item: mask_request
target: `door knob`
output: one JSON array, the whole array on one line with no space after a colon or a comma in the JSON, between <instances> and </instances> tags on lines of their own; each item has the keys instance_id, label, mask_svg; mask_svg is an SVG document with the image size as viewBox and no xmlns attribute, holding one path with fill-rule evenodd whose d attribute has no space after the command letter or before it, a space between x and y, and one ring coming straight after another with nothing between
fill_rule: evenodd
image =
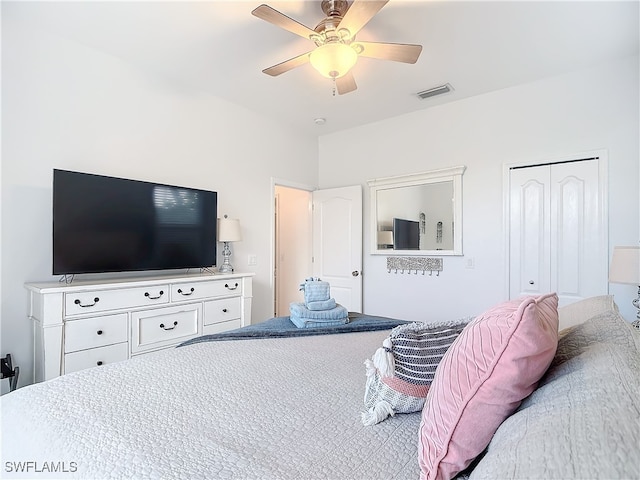
<instances>
[{"instance_id":1,"label":"door knob","mask_svg":"<svg viewBox=\"0 0 640 480\"><path fill-rule=\"evenodd\" d=\"M530 285L534 285L534 281L532 280L530 280L529 283Z\"/></svg>"},{"instance_id":2,"label":"door knob","mask_svg":"<svg viewBox=\"0 0 640 480\"><path fill-rule=\"evenodd\" d=\"M359 272L357 271L352 271L352 276L356 277L359 276Z\"/></svg>"}]
</instances>

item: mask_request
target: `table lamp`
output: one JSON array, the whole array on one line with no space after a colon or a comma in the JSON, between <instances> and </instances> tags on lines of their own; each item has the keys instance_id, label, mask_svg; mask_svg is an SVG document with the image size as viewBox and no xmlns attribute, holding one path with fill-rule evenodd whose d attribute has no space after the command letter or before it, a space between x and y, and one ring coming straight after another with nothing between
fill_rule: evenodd
<instances>
[{"instance_id":1,"label":"table lamp","mask_svg":"<svg viewBox=\"0 0 640 480\"><path fill-rule=\"evenodd\" d=\"M239 219L230 219L226 214L223 218L219 218L217 231L218 233L218 241L224 243L223 252L223 263L218 270L221 273L232 273L234 270L230 262L231 251L230 246L230 242L242 241Z\"/></svg>"},{"instance_id":2,"label":"table lamp","mask_svg":"<svg viewBox=\"0 0 640 480\"><path fill-rule=\"evenodd\" d=\"M609 274L609 282L613 283L628 284L638 286L638 297L631 302L638 310L634 326L640 328L640 247L636 246L616 246L614 249Z\"/></svg>"},{"instance_id":3,"label":"table lamp","mask_svg":"<svg viewBox=\"0 0 640 480\"><path fill-rule=\"evenodd\" d=\"M393 233L390 229L386 231L377 231L377 243L379 248L393 248Z\"/></svg>"}]
</instances>

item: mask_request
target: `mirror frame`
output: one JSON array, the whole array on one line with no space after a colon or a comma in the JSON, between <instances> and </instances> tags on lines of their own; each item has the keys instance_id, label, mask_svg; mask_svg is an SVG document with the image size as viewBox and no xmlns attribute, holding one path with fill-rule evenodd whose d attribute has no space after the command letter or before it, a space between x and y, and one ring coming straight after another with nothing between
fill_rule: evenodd
<instances>
[{"instance_id":1,"label":"mirror frame","mask_svg":"<svg viewBox=\"0 0 640 480\"><path fill-rule=\"evenodd\" d=\"M463 256L462 245L462 176L466 168L464 165L448 168L413 174L374 179L367 182L370 188L370 236L371 254L391 256L429 255L436 256ZM454 244L452 250L406 250L378 249L377 234L378 230L377 219L378 208L377 199L378 192L383 190L445 182L453 181L453 218L455 231L453 240Z\"/></svg>"}]
</instances>

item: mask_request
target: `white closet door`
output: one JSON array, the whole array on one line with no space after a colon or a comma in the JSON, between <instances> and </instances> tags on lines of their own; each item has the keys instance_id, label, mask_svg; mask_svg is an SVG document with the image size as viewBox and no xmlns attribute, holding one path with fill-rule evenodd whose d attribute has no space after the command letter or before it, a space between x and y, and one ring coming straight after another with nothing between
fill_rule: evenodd
<instances>
[{"instance_id":1,"label":"white closet door","mask_svg":"<svg viewBox=\"0 0 640 480\"><path fill-rule=\"evenodd\" d=\"M510 198L510 298L516 298L525 295L535 295L549 292L551 288L550 275L550 240L551 236L549 178L549 167L545 166L513 169L510 174L511 191Z\"/></svg>"},{"instance_id":2,"label":"white closet door","mask_svg":"<svg viewBox=\"0 0 640 480\"><path fill-rule=\"evenodd\" d=\"M602 215L599 197L598 160L585 161L552 165L550 169L551 191L551 240L550 261L552 289L558 293L561 306L587 297L607 293L607 255L601 219Z\"/></svg>"},{"instance_id":3,"label":"white closet door","mask_svg":"<svg viewBox=\"0 0 640 480\"><path fill-rule=\"evenodd\" d=\"M553 291L558 293L561 306L590 296L607 294L607 251L598 159L513 169L510 173L510 248L509 253L510 269L510 299L524 295L534 295Z\"/></svg>"}]
</instances>

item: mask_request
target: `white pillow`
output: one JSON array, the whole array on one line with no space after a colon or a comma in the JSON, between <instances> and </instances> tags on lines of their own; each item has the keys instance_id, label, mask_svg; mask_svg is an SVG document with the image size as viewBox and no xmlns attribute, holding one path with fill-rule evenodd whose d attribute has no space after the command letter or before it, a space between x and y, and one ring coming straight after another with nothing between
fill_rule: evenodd
<instances>
[{"instance_id":1,"label":"white pillow","mask_svg":"<svg viewBox=\"0 0 640 480\"><path fill-rule=\"evenodd\" d=\"M612 295L601 295L587 298L565 306L558 308L559 320L559 330L563 330L569 327L580 324L594 316L607 312L618 312L618 308L615 303Z\"/></svg>"}]
</instances>

